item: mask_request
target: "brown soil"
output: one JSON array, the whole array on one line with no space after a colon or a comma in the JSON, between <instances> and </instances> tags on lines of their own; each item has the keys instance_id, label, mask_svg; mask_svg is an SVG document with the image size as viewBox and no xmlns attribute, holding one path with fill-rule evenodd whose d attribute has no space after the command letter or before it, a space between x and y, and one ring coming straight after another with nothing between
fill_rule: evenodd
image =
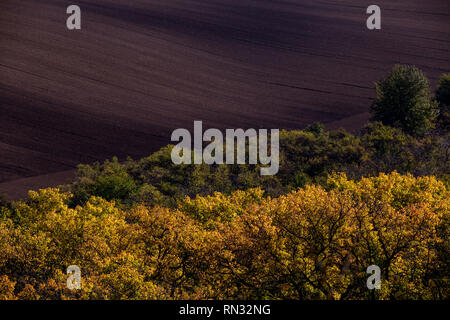
<instances>
[{"instance_id":1,"label":"brown soil","mask_svg":"<svg viewBox=\"0 0 450 320\"><path fill-rule=\"evenodd\" d=\"M115 155L122 159L129 155L135 158L145 156L170 142L170 134L176 127L192 128L194 120L203 120L206 126L221 128L272 128L297 129L315 121L325 122L331 129L342 126L350 130L357 130L367 121L370 103L374 96L373 83L389 71L395 63L414 64L426 72L434 87L440 74L450 70L450 12L448 0L378 0L377 4L382 8L382 31L368 31L365 25L366 9L373 1L335 0L119 0L74 1L82 8L82 31L67 31L65 7L75 2L62 0L2 0L0 7L0 192L14 198L23 196L28 189L63 183L69 179L66 173L78 164L104 160Z\"/></svg>"}]
</instances>

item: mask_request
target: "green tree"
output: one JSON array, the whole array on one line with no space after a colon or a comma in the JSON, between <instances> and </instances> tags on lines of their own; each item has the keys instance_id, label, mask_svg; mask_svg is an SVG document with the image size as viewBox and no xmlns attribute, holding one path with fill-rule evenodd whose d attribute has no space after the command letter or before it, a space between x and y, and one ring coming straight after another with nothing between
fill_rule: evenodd
<instances>
[{"instance_id":1,"label":"green tree","mask_svg":"<svg viewBox=\"0 0 450 320\"><path fill-rule=\"evenodd\" d=\"M430 87L429 82L425 75L417 68L413 66L396 65L388 75L380 81L375 84L376 88L377 96L371 108L373 113L373 120L380 121L386 125L401 128L406 132L416 136L421 136L434 127L435 121L438 115L438 109L437 102L433 101L430 94Z\"/></svg>"},{"instance_id":2,"label":"green tree","mask_svg":"<svg viewBox=\"0 0 450 320\"><path fill-rule=\"evenodd\" d=\"M443 74L440 79L436 93L436 98L439 104L440 112L440 123L443 128L447 130L450 125L450 73L448 74Z\"/></svg>"},{"instance_id":3,"label":"green tree","mask_svg":"<svg viewBox=\"0 0 450 320\"><path fill-rule=\"evenodd\" d=\"M436 98L440 105L444 105L448 107L450 106L450 73L446 74L444 74L441 76L436 94Z\"/></svg>"}]
</instances>

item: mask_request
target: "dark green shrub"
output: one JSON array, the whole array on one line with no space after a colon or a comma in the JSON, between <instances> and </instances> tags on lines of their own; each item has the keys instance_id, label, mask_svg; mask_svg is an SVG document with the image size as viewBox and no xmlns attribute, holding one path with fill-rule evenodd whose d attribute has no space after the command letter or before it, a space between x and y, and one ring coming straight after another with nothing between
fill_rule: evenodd
<instances>
[{"instance_id":1,"label":"dark green shrub","mask_svg":"<svg viewBox=\"0 0 450 320\"><path fill-rule=\"evenodd\" d=\"M430 87L429 82L425 75L417 68L413 66L396 65L388 75L376 84L377 96L371 108L373 113L373 120L380 121L386 125L400 128L411 135L422 136L434 127L438 112L437 102L433 101L430 94Z\"/></svg>"},{"instance_id":2,"label":"dark green shrub","mask_svg":"<svg viewBox=\"0 0 450 320\"><path fill-rule=\"evenodd\" d=\"M438 88L436 92L436 98L439 104L440 112L439 124L447 133L450 126L450 74L443 74L439 82Z\"/></svg>"}]
</instances>

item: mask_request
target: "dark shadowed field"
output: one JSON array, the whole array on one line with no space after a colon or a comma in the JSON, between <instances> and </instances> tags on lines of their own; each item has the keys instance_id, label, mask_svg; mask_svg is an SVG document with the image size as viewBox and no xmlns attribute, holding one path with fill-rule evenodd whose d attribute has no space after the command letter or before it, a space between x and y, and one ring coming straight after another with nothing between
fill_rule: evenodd
<instances>
[{"instance_id":1,"label":"dark shadowed field","mask_svg":"<svg viewBox=\"0 0 450 320\"><path fill-rule=\"evenodd\" d=\"M368 110L374 96L373 83L389 71L395 63L414 64L423 70L435 85L440 74L450 70L450 2L446 0L379 0L375 2L382 8L382 31L369 31L366 27L366 9L373 1L355 0L91 0L1 0L0 6L0 192L12 197L23 196L26 189L62 183L69 179L77 163L89 163L116 155L123 159L128 155L136 158L148 155L170 141L171 132L178 127L192 128L194 120L203 120L206 126L221 128L301 128L314 121L325 122L329 128L344 127L352 131L362 126L368 118ZM82 31L68 31L66 27L66 6L76 4L82 8Z\"/></svg>"}]
</instances>

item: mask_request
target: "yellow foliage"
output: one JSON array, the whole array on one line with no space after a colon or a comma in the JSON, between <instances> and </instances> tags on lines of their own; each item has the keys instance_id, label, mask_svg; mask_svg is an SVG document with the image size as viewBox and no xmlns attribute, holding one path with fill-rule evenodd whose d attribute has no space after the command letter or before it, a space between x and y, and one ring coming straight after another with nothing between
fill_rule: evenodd
<instances>
[{"instance_id":1,"label":"yellow foliage","mask_svg":"<svg viewBox=\"0 0 450 320\"><path fill-rule=\"evenodd\" d=\"M371 299L448 299L448 236L449 192L443 183L432 177L415 177L394 173L350 182L344 174L329 176L326 189L312 185L278 198L264 198L262 189L238 191L228 196L218 193L208 197L186 198L177 209L138 207L125 211L118 208L115 203L94 196L83 207L69 208L67 204L71 196L56 189L48 189L30 193L30 201L14 203L10 214L0 220L0 299ZM382 289L373 294L365 285L369 265L378 265L382 271ZM66 268L71 265L79 266L82 272L82 289L71 291L66 287Z\"/></svg>"}]
</instances>

